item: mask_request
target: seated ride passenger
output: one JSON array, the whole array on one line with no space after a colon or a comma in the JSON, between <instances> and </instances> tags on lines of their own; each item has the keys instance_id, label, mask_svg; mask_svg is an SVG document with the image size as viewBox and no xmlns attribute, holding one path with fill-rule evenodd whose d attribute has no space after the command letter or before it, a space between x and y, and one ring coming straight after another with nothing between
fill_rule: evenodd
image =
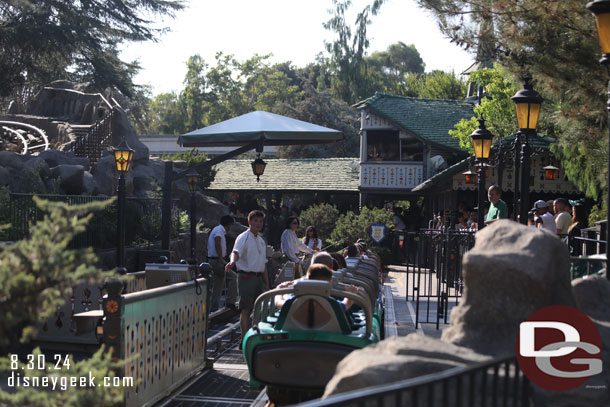
<instances>
[{"instance_id":1,"label":"seated ride passenger","mask_svg":"<svg viewBox=\"0 0 610 407\"><path fill-rule=\"evenodd\" d=\"M332 270L324 264L315 263L310 266L307 271L307 279L312 280L332 282ZM278 308L282 307L287 300L294 297L294 294L288 294L290 295L278 296L275 297L275 306ZM353 299L345 298L341 301L337 300L345 311L349 309L353 304ZM357 287L351 285L346 287L346 291L352 293L358 293Z\"/></svg>"}]
</instances>

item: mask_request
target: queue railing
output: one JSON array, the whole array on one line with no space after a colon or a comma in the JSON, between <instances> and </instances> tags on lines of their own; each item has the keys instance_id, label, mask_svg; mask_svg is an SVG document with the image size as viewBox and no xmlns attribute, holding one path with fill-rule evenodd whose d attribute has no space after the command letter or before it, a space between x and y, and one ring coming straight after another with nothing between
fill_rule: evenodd
<instances>
[{"instance_id":1,"label":"queue railing","mask_svg":"<svg viewBox=\"0 0 610 407\"><path fill-rule=\"evenodd\" d=\"M462 265L462 256L474 246L474 232L458 230L422 229L416 232L399 231L394 233L394 251L399 263L405 267L406 277L406 300L415 302L415 329L421 323L435 323L438 330L441 322L445 324L449 323L448 315L450 303L457 304L463 290Z\"/></svg>"},{"instance_id":2,"label":"queue railing","mask_svg":"<svg viewBox=\"0 0 610 407\"><path fill-rule=\"evenodd\" d=\"M529 382L518 366L517 359L513 356L475 364L470 366L454 368L420 377L404 380L390 384L377 386L330 396L324 399L298 404L299 407L325 407L329 406L350 407L388 407L392 406L419 407L429 407L454 406L459 407L482 406L500 406L529 407L531 403L531 391Z\"/></svg>"}]
</instances>

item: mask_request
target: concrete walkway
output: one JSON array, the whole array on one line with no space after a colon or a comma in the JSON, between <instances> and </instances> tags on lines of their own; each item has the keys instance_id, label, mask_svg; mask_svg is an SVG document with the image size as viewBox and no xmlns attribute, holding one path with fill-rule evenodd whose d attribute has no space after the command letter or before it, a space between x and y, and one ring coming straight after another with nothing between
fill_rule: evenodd
<instances>
[{"instance_id":1,"label":"concrete walkway","mask_svg":"<svg viewBox=\"0 0 610 407\"><path fill-rule=\"evenodd\" d=\"M413 297L413 287L416 276L410 272L407 279L406 267L393 265L388 268L390 270L386 277L384 285L384 291L386 299L386 336L405 336L412 333L440 338L443 329L448 327L449 317L446 324L445 319L441 317L437 328L437 313L438 307L436 278L426 271L422 272L419 278L420 295L419 304L419 310L417 302ZM449 313L456 304L455 298L450 298L448 306ZM414 329L417 312L419 311L419 317L418 330ZM407 302L407 287L409 292L409 297Z\"/></svg>"}]
</instances>

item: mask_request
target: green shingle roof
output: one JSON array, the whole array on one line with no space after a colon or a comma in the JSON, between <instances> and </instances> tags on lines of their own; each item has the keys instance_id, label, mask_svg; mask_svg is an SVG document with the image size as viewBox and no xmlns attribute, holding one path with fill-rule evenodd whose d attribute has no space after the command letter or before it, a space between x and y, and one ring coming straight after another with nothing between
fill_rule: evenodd
<instances>
[{"instance_id":1,"label":"green shingle roof","mask_svg":"<svg viewBox=\"0 0 610 407\"><path fill-rule=\"evenodd\" d=\"M209 189L230 191L243 190L292 191L332 191L357 192L359 184L359 158L321 158L319 159L264 159L267 164L264 174L258 183L252 172L251 160L228 160L216 165L217 174Z\"/></svg>"},{"instance_id":2,"label":"green shingle roof","mask_svg":"<svg viewBox=\"0 0 610 407\"><path fill-rule=\"evenodd\" d=\"M455 150L464 151L459 145L459 141L447 133L462 119L474 116L472 102L440 99L422 99L377 93L374 96L358 103L354 107L361 109L366 108L390 121L399 127L406 129L424 141Z\"/></svg>"},{"instance_id":3,"label":"green shingle roof","mask_svg":"<svg viewBox=\"0 0 610 407\"><path fill-rule=\"evenodd\" d=\"M474 158L472 155L467 158L440 172L436 174L412 189L412 192L419 192L441 184L442 182L450 180L455 175L464 171L472 165L474 164ZM537 134L534 136L530 136L529 139L530 148L535 149L548 150L550 145L555 142L555 139L541 134ZM512 149L514 145L515 136L509 136L495 143L492 147L493 151L497 149L501 142L504 149Z\"/></svg>"}]
</instances>

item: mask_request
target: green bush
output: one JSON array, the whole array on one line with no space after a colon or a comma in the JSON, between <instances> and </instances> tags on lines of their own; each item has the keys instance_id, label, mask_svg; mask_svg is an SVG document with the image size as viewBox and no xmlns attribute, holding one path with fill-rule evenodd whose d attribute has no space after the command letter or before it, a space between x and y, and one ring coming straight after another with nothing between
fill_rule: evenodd
<instances>
[{"instance_id":1,"label":"green bush","mask_svg":"<svg viewBox=\"0 0 610 407\"><path fill-rule=\"evenodd\" d=\"M16 371L25 376L88 376L89 372L96 377L111 377L122 362L113 361L109 350L103 347L91 358L76 363L71 357L69 370L65 365L61 371L50 370L22 370L11 365L16 362L7 356L19 349L20 342L27 344L36 332L36 327L53 314L71 293L73 286L85 281L103 281L105 277L115 276L115 272L103 272L95 267L96 257L91 248L74 250L69 248L69 243L75 236L84 231L91 217L90 212L103 210L112 200L71 206L61 202L51 202L33 198L38 207L47 214L31 228L30 236L6 246L0 246L0 355L0 376L7 377ZM15 391L7 392L0 389L0 406L31 406L72 407L88 405L105 406L119 405L125 389L118 387L75 387L60 391L44 391L34 387L16 386ZM39 350L32 352L37 355Z\"/></svg>"},{"instance_id":2,"label":"green bush","mask_svg":"<svg viewBox=\"0 0 610 407\"><path fill-rule=\"evenodd\" d=\"M370 208L364 207L359 215L349 210L346 214L340 216L331 235L334 241L341 245L345 245L356 242L360 238L364 239L370 247L373 243L369 235L369 225L376 223L384 223L389 230L395 226L392 220L392 213L384 209L376 208Z\"/></svg>"},{"instance_id":3,"label":"green bush","mask_svg":"<svg viewBox=\"0 0 610 407\"><path fill-rule=\"evenodd\" d=\"M335 229L337 221L339 217L339 212L334 205L326 204L322 204L318 205L314 205L307 209L301 212L300 217L299 215L300 226L297 232L297 236L305 236L305 231L308 225L314 226L318 232L319 238L323 240L329 239L333 230Z\"/></svg>"}]
</instances>

